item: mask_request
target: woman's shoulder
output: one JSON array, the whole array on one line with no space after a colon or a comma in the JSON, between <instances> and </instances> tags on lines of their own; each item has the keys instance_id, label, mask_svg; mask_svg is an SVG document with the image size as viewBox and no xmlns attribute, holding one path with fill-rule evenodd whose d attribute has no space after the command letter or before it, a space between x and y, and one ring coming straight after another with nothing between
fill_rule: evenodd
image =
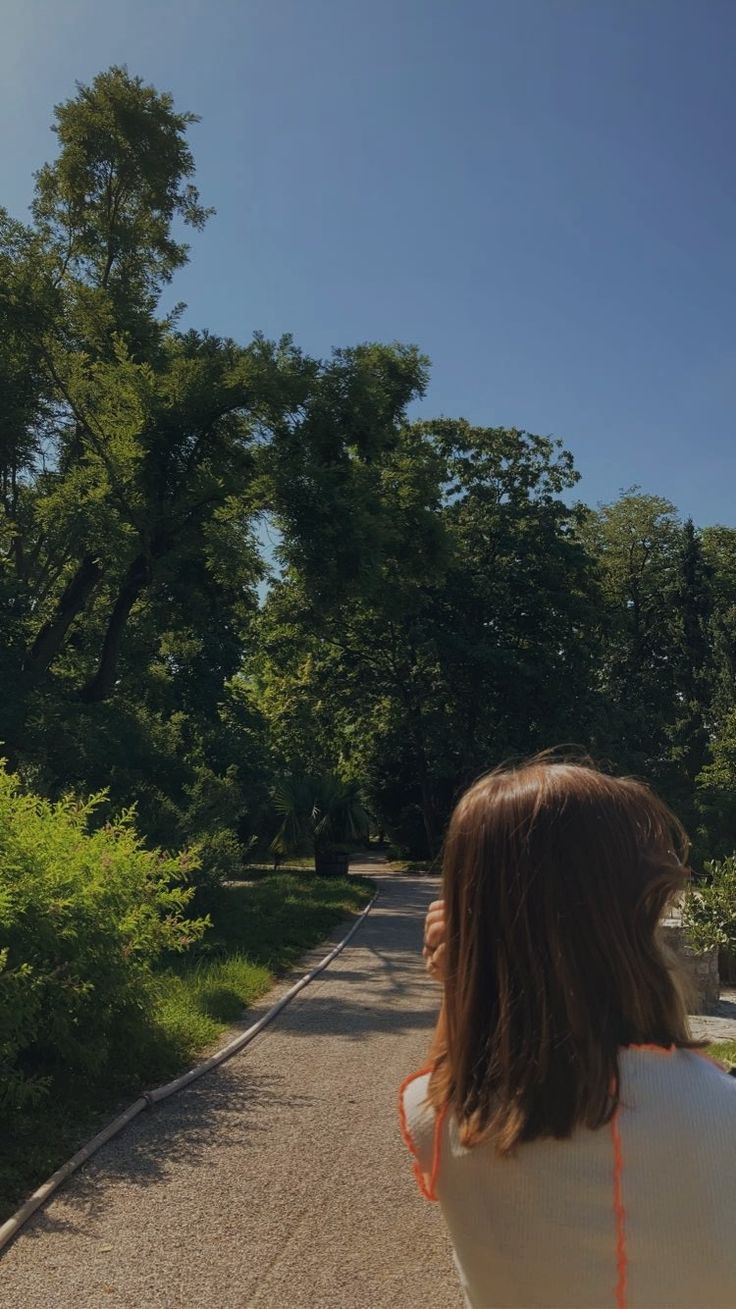
<instances>
[{"instance_id":1,"label":"woman's shoulder","mask_svg":"<svg viewBox=\"0 0 736 1309\"><path fill-rule=\"evenodd\" d=\"M730 1076L724 1064L702 1049L671 1046L667 1047L650 1044L623 1046L621 1051L627 1065L631 1067L639 1066L667 1076L678 1078L685 1077L707 1081L720 1086L729 1094L736 1092L736 1080Z\"/></svg>"},{"instance_id":2,"label":"woman's shoulder","mask_svg":"<svg viewBox=\"0 0 736 1309\"><path fill-rule=\"evenodd\" d=\"M622 1100L625 1107L628 1100L639 1102L644 1099L657 1104L662 1112L690 1107L692 1121L702 1120L704 1116L721 1118L731 1121L736 1127L736 1079L730 1076L723 1066L703 1051L673 1047L669 1049L653 1046L633 1046L623 1048L621 1064L622 1082Z\"/></svg>"}]
</instances>

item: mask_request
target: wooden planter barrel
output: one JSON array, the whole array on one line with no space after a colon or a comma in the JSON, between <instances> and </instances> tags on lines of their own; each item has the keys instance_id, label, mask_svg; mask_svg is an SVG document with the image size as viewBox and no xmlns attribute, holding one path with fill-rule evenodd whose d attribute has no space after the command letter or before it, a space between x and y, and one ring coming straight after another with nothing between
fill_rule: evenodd
<instances>
[{"instance_id":1,"label":"wooden planter barrel","mask_svg":"<svg viewBox=\"0 0 736 1309\"><path fill-rule=\"evenodd\" d=\"M719 969L721 982L728 986L736 986L736 953L727 949L722 948L719 952Z\"/></svg>"},{"instance_id":2,"label":"wooden planter barrel","mask_svg":"<svg viewBox=\"0 0 736 1309\"><path fill-rule=\"evenodd\" d=\"M317 874L323 876L329 876L342 877L347 875L349 867L349 851L317 851L315 857L315 869Z\"/></svg>"}]
</instances>

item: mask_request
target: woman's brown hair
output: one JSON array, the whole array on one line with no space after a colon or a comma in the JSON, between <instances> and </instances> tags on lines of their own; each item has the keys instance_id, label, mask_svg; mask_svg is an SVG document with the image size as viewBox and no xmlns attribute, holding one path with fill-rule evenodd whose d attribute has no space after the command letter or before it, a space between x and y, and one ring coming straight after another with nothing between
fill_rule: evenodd
<instances>
[{"instance_id":1,"label":"woman's brown hair","mask_svg":"<svg viewBox=\"0 0 736 1309\"><path fill-rule=\"evenodd\" d=\"M447 927L444 1014L438 1033L429 1096L436 1109L449 1105L458 1120L461 1141L468 1146L489 1137L501 1155L538 1136L568 1137L579 1124L595 1129L611 1119L619 1100L619 1047L634 1044L689 1047L685 1001L656 936L664 907L687 881L688 840L679 821L644 783L607 775L591 765L554 761L541 757L522 766L500 770L481 778L461 798L452 816L444 850L443 892Z\"/></svg>"}]
</instances>

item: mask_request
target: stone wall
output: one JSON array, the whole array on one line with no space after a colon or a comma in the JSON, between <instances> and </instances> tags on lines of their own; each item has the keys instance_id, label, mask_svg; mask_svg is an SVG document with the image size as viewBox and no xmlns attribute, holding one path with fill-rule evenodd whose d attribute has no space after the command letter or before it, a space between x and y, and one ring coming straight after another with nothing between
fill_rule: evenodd
<instances>
[{"instance_id":1,"label":"stone wall","mask_svg":"<svg viewBox=\"0 0 736 1309\"><path fill-rule=\"evenodd\" d=\"M720 983L718 961L718 950L714 948L701 953L695 951L688 941L683 927L678 917L673 916L662 923L659 930L666 949L675 957L683 975L689 1012L698 1014L707 1013L717 1005L720 993Z\"/></svg>"}]
</instances>

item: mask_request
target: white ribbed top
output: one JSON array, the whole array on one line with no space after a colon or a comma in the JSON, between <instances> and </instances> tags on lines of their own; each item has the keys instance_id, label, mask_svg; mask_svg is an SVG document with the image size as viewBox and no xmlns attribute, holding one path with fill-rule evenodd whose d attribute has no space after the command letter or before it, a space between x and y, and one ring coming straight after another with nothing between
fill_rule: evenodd
<instances>
[{"instance_id":1,"label":"white ribbed top","mask_svg":"<svg viewBox=\"0 0 736 1309\"><path fill-rule=\"evenodd\" d=\"M581 1128L567 1141L539 1140L522 1145L514 1157L500 1159L488 1143L467 1149L459 1144L456 1123L449 1115L436 1131L436 1116L425 1098L429 1074L421 1074L404 1086L402 1099L407 1129L425 1185L429 1185L434 1166L436 1193L448 1228L468 1309L695 1309L733 1309L736 1305L736 1081L697 1053L637 1047L621 1053L621 1105L613 1124L596 1131Z\"/></svg>"}]
</instances>

